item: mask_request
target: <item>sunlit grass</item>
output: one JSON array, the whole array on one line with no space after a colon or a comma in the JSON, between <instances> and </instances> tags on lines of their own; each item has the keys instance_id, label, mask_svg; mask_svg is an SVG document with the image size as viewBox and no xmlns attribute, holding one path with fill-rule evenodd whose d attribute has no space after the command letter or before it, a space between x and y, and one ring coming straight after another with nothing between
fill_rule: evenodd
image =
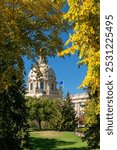
<instances>
[{"instance_id":1,"label":"sunlit grass","mask_svg":"<svg viewBox=\"0 0 117 150\"><path fill-rule=\"evenodd\" d=\"M82 142L80 137L76 136L73 132L65 132L49 131L39 131L41 132L37 131L39 132L31 132L32 145L32 149L35 150L87 150L87 146L86 142Z\"/></svg>"}]
</instances>

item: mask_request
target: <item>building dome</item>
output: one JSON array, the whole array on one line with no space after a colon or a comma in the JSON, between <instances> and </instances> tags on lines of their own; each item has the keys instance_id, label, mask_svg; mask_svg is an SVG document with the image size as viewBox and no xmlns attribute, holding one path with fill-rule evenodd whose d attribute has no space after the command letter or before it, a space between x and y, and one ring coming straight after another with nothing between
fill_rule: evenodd
<instances>
[{"instance_id":1,"label":"building dome","mask_svg":"<svg viewBox=\"0 0 117 150\"><path fill-rule=\"evenodd\" d=\"M43 60L41 59L43 58L40 58L36 66L31 69L28 76L28 80L36 80L40 78L40 79L44 78L42 79L48 79L48 80L52 79L56 80L56 76L54 70Z\"/></svg>"},{"instance_id":2,"label":"building dome","mask_svg":"<svg viewBox=\"0 0 117 150\"><path fill-rule=\"evenodd\" d=\"M34 66L30 71L28 77L28 91L27 96L36 96L41 94L41 96L44 94L48 95L52 95L54 93L56 94L57 93L56 84L57 83L56 80L56 76L54 70L48 65L44 59L40 58L37 63L38 64Z\"/></svg>"}]
</instances>

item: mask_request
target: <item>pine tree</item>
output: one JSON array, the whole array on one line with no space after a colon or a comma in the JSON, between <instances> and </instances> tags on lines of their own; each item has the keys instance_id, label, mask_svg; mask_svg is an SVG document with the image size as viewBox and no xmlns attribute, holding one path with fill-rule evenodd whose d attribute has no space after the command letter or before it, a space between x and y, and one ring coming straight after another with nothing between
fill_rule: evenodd
<instances>
[{"instance_id":1,"label":"pine tree","mask_svg":"<svg viewBox=\"0 0 117 150\"><path fill-rule=\"evenodd\" d=\"M51 109L52 109L51 113L50 124L52 125L53 129L61 131L74 131L76 126L77 126L77 120L75 111L72 104L69 92L68 91L66 98L66 100L63 99L53 100L53 104Z\"/></svg>"},{"instance_id":2,"label":"pine tree","mask_svg":"<svg viewBox=\"0 0 117 150\"><path fill-rule=\"evenodd\" d=\"M63 130L70 131L74 131L76 127L77 123L76 113L73 107L70 96L69 91L66 96L66 99L63 106L62 114L64 118L63 126Z\"/></svg>"},{"instance_id":3,"label":"pine tree","mask_svg":"<svg viewBox=\"0 0 117 150\"><path fill-rule=\"evenodd\" d=\"M54 130L61 131L62 131L63 127L64 117L62 113L63 107L63 103L61 99L56 99L52 101L54 102L53 103L51 109L50 120L50 124Z\"/></svg>"}]
</instances>

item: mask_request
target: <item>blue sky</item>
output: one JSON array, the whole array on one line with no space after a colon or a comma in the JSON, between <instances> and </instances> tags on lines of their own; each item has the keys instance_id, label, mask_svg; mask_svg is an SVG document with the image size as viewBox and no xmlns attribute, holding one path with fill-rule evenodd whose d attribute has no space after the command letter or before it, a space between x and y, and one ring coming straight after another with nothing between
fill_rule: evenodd
<instances>
[{"instance_id":1,"label":"blue sky","mask_svg":"<svg viewBox=\"0 0 117 150\"><path fill-rule=\"evenodd\" d=\"M72 94L80 93L85 92L81 89L78 89L78 86L80 86L86 75L87 67L84 65L79 68L77 64L78 60L77 54L73 55L71 57L67 56L63 59L59 57L54 58L50 58L49 57L48 62L50 65L54 70L56 74L57 80L58 82L63 81L64 81L63 89L65 94L69 91Z\"/></svg>"}]
</instances>

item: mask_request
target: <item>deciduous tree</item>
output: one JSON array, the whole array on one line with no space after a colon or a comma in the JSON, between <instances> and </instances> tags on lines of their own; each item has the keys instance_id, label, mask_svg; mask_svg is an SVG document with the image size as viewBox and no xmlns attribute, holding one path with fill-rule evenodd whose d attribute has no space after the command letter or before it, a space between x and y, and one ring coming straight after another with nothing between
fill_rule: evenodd
<instances>
[{"instance_id":1,"label":"deciduous tree","mask_svg":"<svg viewBox=\"0 0 117 150\"><path fill-rule=\"evenodd\" d=\"M51 112L52 110L52 100L47 98L42 97L38 98L34 97L35 98L31 97L27 97L27 106L29 109L29 118L32 120L36 120L37 124L38 122L38 127L40 131L42 128L42 121L49 121Z\"/></svg>"}]
</instances>

